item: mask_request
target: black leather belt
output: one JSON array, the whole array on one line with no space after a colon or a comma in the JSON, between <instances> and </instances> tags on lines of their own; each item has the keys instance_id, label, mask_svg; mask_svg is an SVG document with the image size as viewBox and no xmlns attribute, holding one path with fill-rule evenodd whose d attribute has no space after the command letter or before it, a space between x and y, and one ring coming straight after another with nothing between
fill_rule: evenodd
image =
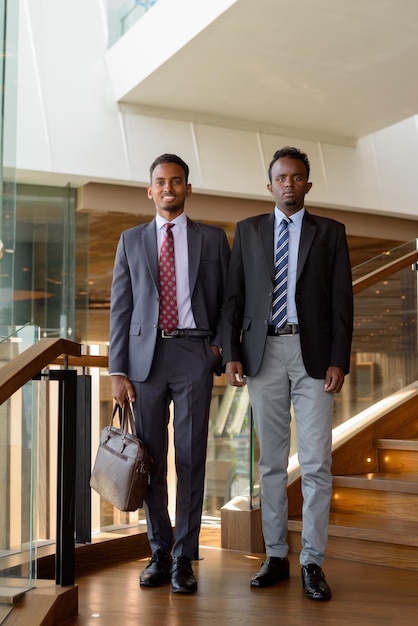
<instances>
[{"instance_id":1,"label":"black leather belt","mask_svg":"<svg viewBox=\"0 0 418 626\"><path fill-rule=\"evenodd\" d=\"M211 331L204 329L175 329L170 333L168 333L162 329L158 329L158 336L162 338L182 338L197 337L201 338L213 336Z\"/></svg>"},{"instance_id":2,"label":"black leather belt","mask_svg":"<svg viewBox=\"0 0 418 626\"><path fill-rule=\"evenodd\" d=\"M268 330L267 334L270 336L274 336L293 335L299 333L299 324L288 324L281 328L277 328L276 326L270 325L268 326Z\"/></svg>"}]
</instances>

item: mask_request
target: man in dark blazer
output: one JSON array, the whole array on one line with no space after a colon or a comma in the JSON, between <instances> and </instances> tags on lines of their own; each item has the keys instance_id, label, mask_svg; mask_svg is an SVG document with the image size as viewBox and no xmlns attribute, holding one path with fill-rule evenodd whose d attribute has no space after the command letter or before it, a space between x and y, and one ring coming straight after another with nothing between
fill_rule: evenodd
<instances>
[{"instance_id":1,"label":"man in dark blazer","mask_svg":"<svg viewBox=\"0 0 418 626\"><path fill-rule=\"evenodd\" d=\"M304 198L313 185L309 180L310 167L308 157L296 148L286 147L275 153L269 168L269 190L276 201L273 213L249 218L237 224L223 306L223 340L224 362L229 383L239 387L247 383L260 447L260 475L262 520L267 559L250 583L254 587L267 587L289 576L287 533L287 471L290 441L290 408L292 403L295 416L303 498L303 526L300 559L303 588L308 599L329 600L332 595L322 570L327 534L332 485L331 460L333 394L340 391L349 369L353 318L352 279L344 225L333 220L309 214L304 207ZM282 323L278 323L273 303L280 298L274 282L276 241L283 252L281 227L288 231L285 256L287 269ZM276 264L282 263L278 252Z\"/></svg>"},{"instance_id":2,"label":"man in dark blazer","mask_svg":"<svg viewBox=\"0 0 418 626\"><path fill-rule=\"evenodd\" d=\"M189 167L178 155L163 154L154 161L150 169L151 182L148 188L148 197L155 202L157 216L150 222L122 232L115 257L111 297L109 364L113 397L122 406L126 400L134 402L138 434L146 444L154 465L145 505L148 533L152 556L140 579L141 586L155 587L171 580L171 591L178 593L196 592L197 582L190 563L197 553L202 510L209 411L214 372L221 373L221 308L230 251L225 233L221 228L191 221L184 213L185 200L191 195L191 186L188 182ZM175 329L162 328L160 316L160 303L163 299L159 273L160 250L166 227L174 234L175 286L178 321ZM177 480L176 514L174 535L167 508L167 465L169 406L172 400L174 408L174 439Z\"/></svg>"}]
</instances>

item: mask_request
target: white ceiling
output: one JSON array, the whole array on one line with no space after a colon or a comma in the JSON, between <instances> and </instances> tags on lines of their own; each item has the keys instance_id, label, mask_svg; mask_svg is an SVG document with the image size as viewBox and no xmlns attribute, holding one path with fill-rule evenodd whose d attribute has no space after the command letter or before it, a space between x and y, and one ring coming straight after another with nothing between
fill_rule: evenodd
<instances>
[{"instance_id":1,"label":"white ceiling","mask_svg":"<svg viewBox=\"0 0 418 626\"><path fill-rule=\"evenodd\" d=\"M192 119L207 118L221 124L351 145L359 138L412 116L418 113L418 0L238 0L234 5L151 74L122 97L120 102L174 112Z\"/></svg>"}]
</instances>

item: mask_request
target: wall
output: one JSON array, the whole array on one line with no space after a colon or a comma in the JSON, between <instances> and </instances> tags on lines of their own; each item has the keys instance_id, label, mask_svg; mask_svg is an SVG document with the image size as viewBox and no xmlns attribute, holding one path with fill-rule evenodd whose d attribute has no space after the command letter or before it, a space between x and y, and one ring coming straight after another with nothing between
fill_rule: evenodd
<instances>
[{"instance_id":1,"label":"wall","mask_svg":"<svg viewBox=\"0 0 418 626\"><path fill-rule=\"evenodd\" d=\"M360 140L355 148L212 125L187 119L169 119L141 112L127 105L119 108L110 80L111 67L107 50L106 4L104 0L74 0L70 3L62 0L21 0L17 161L18 181L78 185L92 181L143 186L147 185L149 164L160 152L177 151L189 162L195 192L261 200L268 199L266 169L273 152L283 144L295 144L307 152L311 158L313 187L308 199L311 205L406 218L417 220L418 197L413 180L418 167L418 137L416 116ZM139 62L125 50L127 61Z\"/></svg>"}]
</instances>

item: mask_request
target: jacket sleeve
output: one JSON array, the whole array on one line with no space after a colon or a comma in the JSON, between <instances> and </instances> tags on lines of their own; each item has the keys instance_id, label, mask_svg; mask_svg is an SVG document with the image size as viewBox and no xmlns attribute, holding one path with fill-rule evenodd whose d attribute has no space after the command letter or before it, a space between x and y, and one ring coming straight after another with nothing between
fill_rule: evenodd
<instances>
[{"instance_id":1,"label":"jacket sleeve","mask_svg":"<svg viewBox=\"0 0 418 626\"><path fill-rule=\"evenodd\" d=\"M334 263L334 267L332 291L333 295L332 304L333 309L332 313L333 317L332 346L330 360L330 366L336 366L342 368L347 375L350 368L351 345L353 329L353 302L352 279L351 267L347 242L345 232L345 227L341 225L337 237Z\"/></svg>"},{"instance_id":2,"label":"jacket sleeve","mask_svg":"<svg viewBox=\"0 0 418 626\"><path fill-rule=\"evenodd\" d=\"M223 362L225 364L231 361L242 361L240 343L245 297L244 271L242 254L240 224L237 224L226 283L225 290L225 295L222 310L222 343L224 355Z\"/></svg>"},{"instance_id":3,"label":"jacket sleeve","mask_svg":"<svg viewBox=\"0 0 418 626\"><path fill-rule=\"evenodd\" d=\"M124 233L121 234L117 248L114 265L111 293L110 326L109 363L109 373L128 373L128 345L129 335L128 331L132 313L133 302L132 289L129 267L126 255L124 240Z\"/></svg>"}]
</instances>

